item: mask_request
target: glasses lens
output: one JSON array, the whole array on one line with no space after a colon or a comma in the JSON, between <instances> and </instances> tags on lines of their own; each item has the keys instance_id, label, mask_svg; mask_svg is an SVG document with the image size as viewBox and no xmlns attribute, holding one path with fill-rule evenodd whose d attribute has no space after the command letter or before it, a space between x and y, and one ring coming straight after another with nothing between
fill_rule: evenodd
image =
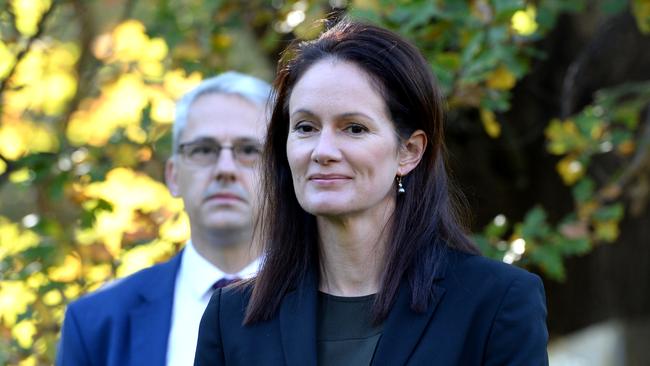
<instances>
[{"instance_id":1,"label":"glasses lens","mask_svg":"<svg viewBox=\"0 0 650 366\"><path fill-rule=\"evenodd\" d=\"M184 159L188 162L195 165L208 165L216 163L220 151L220 147L216 145L212 144L199 143L197 144L193 144L181 145L181 153Z\"/></svg>"},{"instance_id":2,"label":"glasses lens","mask_svg":"<svg viewBox=\"0 0 650 366\"><path fill-rule=\"evenodd\" d=\"M232 150L235 157L241 164L252 164L259 160L261 153L261 149L259 145L251 143L244 144L240 144L233 146Z\"/></svg>"},{"instance_id":3,"label":"glasses lens","mask_svg":"<svg viewBox=\"0 0 650 366\"><path fill-rule=\"evenodd\" d=\"M179 150L183 158L187 163L195 165L204 166L216 164L223 149L231 150L234 159L241 164L250 166L259 160L261 153L261 145L254 143L243 143L237 144L231 147L227 146L223 146L213 143L196 142L198 143L193 143L181 144Z\"/></svg>"}]
</instances>

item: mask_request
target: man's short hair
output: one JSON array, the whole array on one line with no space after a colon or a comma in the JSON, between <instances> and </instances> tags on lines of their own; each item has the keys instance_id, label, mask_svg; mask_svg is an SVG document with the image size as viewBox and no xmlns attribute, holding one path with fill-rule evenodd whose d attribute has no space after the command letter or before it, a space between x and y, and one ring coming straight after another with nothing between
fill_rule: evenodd
<instances>
[{"instance_id":1,"label":"man's short hair","mask_svg":"<svg viewBox=\"0 0 650 366\"><path fill-rule=\"evenodd\" d=\"M248 75L233 71L228 71L216 76L203 80L199 85L184 95L176 104L175 121L173 126L172 141L173 153L175 154L178 150L180 136L187 123L190 108L195 101L203 95L215 93L230 95L237 95L253 103L266 109L269 104L272 89L270 84L258 78Z\"/></svg>"}]
</instances>

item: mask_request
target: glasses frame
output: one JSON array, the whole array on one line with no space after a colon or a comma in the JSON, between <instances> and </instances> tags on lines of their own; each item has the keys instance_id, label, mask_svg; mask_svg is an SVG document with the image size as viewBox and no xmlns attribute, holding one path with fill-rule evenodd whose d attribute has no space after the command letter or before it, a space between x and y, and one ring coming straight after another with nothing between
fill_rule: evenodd
<instances>
[{"instance_id":1,"label":"glasses frame","mask_svg":"<svg viewBox=\"0 0 650 366\"><path fill-rule=\"evenodd\" d=\"M251 141L244 141L233 143L234 144L223 145L211 139L205 140L201 139L201 140L186 142L178 145L177 153L186 164L199 167L214 166L219 160L223 150L230 150L235 162L242 166L249 167L254 166L258 161L262 151L261 144ZM200 147L202 146L208 146L214 149L215 153L212 154L212 158L203 162L190 158L188 149L194 147ZM257 153L255 157L250 159L246 159L242 149L253 147Z\"/></svg>"}]
</instances>

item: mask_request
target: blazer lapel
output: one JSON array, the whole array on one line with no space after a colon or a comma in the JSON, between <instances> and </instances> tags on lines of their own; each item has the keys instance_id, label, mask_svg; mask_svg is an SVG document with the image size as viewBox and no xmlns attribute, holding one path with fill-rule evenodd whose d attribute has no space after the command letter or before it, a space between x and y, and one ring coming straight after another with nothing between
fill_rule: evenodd
<instances>
[{"instance_id":1,"label":"blazer lapel","mask_svg":"<svg viewBox=\"0 0 650 366\"><path fill-rule=\"evenodd\" d=\"M129 316L131 335L129 352L132 365L157 365L164 366L166 362L166 354L167 344L171 323L172 306L176 275L180 264L180 254L166 264L150 283L142 283L142 304L131 311Z\"/></svg>"},{"instance_id":2,"label":"blazer lapel","mask_svg":"<svg viewBox=\"0 0 650 366\"><path fill-rule=\"evenodd\" d=\"M313 274L311 273L306 276L304 283L297 289L289 293L285 296L280 308L280 318L281 338L287 365L292 366L315 366L317 361L316 354L316 320L317 304L316 281Z\"/></svg>"},{"instance_id":3,"label":"blazer lapel","mask_svg":"<svg viewBox=\"0 0 650 366\"><path fill-rule=\"evenodd\" d=\"M411 293L408 281L403 279L398 291L396 299L383 326L382 335L379 341L373 360L373 365L405 365L418 344L432 318L435 311L446 291L444 287L437 285L445 276L448 268L449 257L441 263L438 272L432 280L433 296L425 312L417 313L411 309L410 304Z\"/></svg>"},{"instance_id":4,"label":"blazer lapel","mask_svg":"<svg viewBox=\"0 0 650 366\"><path fill-rule=\"evenodd\" d=\"M404 284L400 288L397 299L384 324L382 335L378 344L373 360L373 364L378 365L405 365L427 327L437 306L445 292L445 288L434 286L434 291L435 297L430 303L425 313L417 313L410 308L410 292L408 286Z\"/></svg>"}]
</instances>

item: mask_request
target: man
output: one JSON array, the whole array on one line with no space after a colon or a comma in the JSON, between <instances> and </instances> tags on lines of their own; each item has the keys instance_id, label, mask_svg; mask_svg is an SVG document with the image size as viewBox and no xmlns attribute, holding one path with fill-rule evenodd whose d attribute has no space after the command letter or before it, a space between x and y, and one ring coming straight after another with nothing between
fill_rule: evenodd
<instances>
[{"instance_id":1,"label":"man","mask_svg":"<svg viewBox=\"0 0 650 366\"><path fill-rule=\"evenodd\" d=\"M267 122L266 103L272 88L265 81L234 72L228 72L203 82L178 102L173 132L174 153L166 165L166 180L172 194L183 199L190 223L191 239L180 254L168 261L124 278L70 304L66 312L57 359L57 365L192 365L200 320L213 289L240 278L249 278L257 272L259 247L253 240L253 225L258 206L257 187L259 179L258 163Z\"/></svg>"}]
</instances>

